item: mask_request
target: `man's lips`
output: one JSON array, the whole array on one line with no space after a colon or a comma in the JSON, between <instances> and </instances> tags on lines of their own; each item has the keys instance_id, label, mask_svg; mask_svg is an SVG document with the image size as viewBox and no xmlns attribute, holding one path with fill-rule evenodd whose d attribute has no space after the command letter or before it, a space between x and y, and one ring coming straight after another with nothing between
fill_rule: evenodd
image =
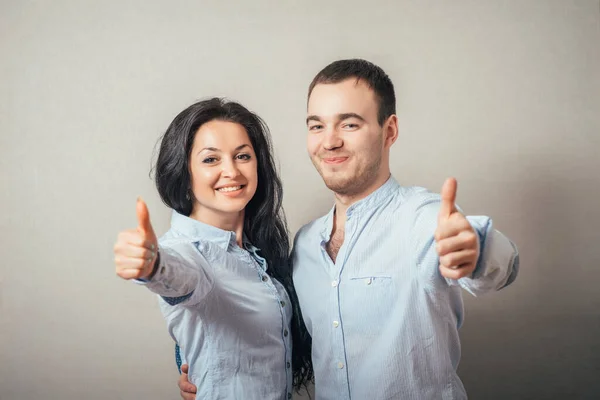
<instances>
[{"instance_id":1,"label":"man's lips","mask_svg":"<svg viewBox=\"0 0 600 400\"><path fill-rule=\"evenodd\" d=\"M348 157L328 157L321 159L327 164L340 164L342 163L348 159Z\"/></svg>"}]
</instances>

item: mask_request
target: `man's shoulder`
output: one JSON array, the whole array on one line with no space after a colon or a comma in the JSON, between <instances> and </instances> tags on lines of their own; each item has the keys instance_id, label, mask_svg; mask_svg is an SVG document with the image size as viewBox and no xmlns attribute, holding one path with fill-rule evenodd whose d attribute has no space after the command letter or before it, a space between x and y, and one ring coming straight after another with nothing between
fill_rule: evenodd
<instances>
[{"instance_id":1,"label":"man's shoulder","mask_svg":"<svg viewBox=\"0 0 600 400\"><path fill-rule=\"evenodd\" d=\"M432 207L436 207L440 204L441 197L439 193L435 193L424 187L418 186L403 186L398 188L399 194L398 198L403 209L416 212L424 208Z\"/></svg>"},{"instance_id":2,"label":"man's shoulder","mask_svg":"<svg viewBox=\"0 0 600 400\"><path fill-rule=\"evenodd\" d=\"M324 228L326 219L328 215L327 213L326 215L322 216L307 223L300 228L296 234L295 238L295 242L308 240L308 239L317 237L316 235L320 234Z\"/></svg>"}]
</instances>

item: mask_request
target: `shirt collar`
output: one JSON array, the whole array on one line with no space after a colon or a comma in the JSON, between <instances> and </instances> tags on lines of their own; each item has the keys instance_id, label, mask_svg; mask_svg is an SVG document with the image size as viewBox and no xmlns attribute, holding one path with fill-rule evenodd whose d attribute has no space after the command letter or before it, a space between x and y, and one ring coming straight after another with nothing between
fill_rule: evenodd
<instances>
[{"instance_id":1,"label":"shirt collar","mask_svg":"<svg viewBox=\"0 0 600 400\"><path fill-rule=\"evenodd\" d=\"M366 197L352 204L346 211L347 218L351 217L354 214L358 214L365 210L375 208L379 206L392 194L400 187L399 183L391 175L386 182ZM335 204L325 217L323 221L323 226L322 235L325 241L329 241L331 232L333 228L333 221L335 209Z\"/></svg>"},{"instance_id":2,"label":"shirt collar","mask_svg":"<svg viewBox=\"0 0 600 400\"><path fill-rule=\"evenodd\" d=\"M235 244L236 237L234 232L224 230L183 215L173 211L171 219L171 228L193 239L200 239L205 242L210 242L217 245L226 251L229 248L230 244ZM243 240L244 244L248 243L245 234Z\"/></svg>"},{"instance_id":3,"label":"shirt collar","mask_svg":"<svg viewBox=\"0 0 600 400\"><path fill-rule=\"evenodd\" d=\"M192 218L183 215L173 211L171 219L171 227L181 233L194 239L201 239L202 241L214 243L223 249L227 251L230 245L235 244L236 240L235 232L231 231L226 231L208 224L206 224ZM257 252L261 250L252 244L244 232L242 240L242 244L246 250Z\"/></svg>"}]
</instances>

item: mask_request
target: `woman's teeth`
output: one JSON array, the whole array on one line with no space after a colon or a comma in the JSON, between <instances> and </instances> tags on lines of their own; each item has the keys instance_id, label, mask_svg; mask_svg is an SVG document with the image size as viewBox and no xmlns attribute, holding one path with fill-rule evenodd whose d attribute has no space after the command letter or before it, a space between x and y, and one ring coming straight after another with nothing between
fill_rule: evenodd
<instances>
[{"instance_id":1,"label":"woman's teeth","mask_svg":"<svg viewBox=\"0 0 600 400\"><path fill-rule=\"evenodd\" d=\"M217 189L219 191L226 192L230 192L238 190L242 188L242 186L232 186L230 187L225 187Z\"/></svg>"}]
</instances>

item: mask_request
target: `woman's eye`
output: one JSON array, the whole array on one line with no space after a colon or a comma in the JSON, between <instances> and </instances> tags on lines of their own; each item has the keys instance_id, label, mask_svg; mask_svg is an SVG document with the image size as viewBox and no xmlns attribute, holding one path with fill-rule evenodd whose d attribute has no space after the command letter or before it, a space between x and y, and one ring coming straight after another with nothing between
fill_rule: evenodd
<instances>
[{"instance_id":1,"label":"woman's eye","mask_svg":"<svg viewBox=\"0 0 600 400\"><path fill-rule=\"evenodd\" d=\"M237 156L239 159L246 160L250 160L251 158L252 157L248 154L240 154Z\"/></svg>"},{"instance_id":2,"label":"woman's eye","mask_svg":"<svg viewBox=\"0 0 600 400\"><path fill-rule=\"evenodd\" d=\"M203 163L207 163L208 164L213 163L218 160L214 157L208 157L202 160Z\"/></svg>"}]
</instances>

